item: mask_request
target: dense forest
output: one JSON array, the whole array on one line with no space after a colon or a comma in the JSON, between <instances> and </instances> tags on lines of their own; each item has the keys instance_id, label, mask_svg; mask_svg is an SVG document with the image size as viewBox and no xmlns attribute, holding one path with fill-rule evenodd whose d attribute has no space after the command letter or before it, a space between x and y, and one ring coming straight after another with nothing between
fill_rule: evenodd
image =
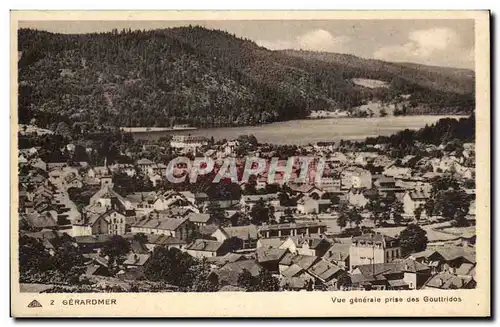
<instances>
[{"instance_id":1,"label":"dense forest","mask_svg":"<svg viewBox=\"0 0 500 327\"><path fill-rule=\"evenodd\" d=\"M52 33L22 28L18 33L19 67L19 123L35 122L38 126L54 129L60 120L68 123L85 122L93 126L171 126L177 124L190 124L196 126L229 126L248 125L306 117L312 109L350 109L371 100L398 101L400 95L411 94L405 114L433 113L472 113L474 106L474 73L470 71L432 68L410 64L393 64L346 55L334 55L343 60L326 60L297 52L270 51L249 40L238 38L226 32L191 26L150 31L115 30L111 32L74 35ZM388 83L388 88L366 88L352 83L351 78L368 78L379 79Z\"/></svg>"}]
</instances>

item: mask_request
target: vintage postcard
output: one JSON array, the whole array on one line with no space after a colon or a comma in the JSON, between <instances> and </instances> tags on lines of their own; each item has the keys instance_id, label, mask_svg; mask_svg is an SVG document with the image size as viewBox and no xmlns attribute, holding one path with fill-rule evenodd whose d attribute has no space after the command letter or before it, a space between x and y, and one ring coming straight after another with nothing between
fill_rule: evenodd
<instances>
[{"instance_id":1,"label":"vintage postcard","mask_svg":"<svg viewBox=\"0 0 500 327\"><path fill-rule=\"evenodd\" d=\"M490 41L488 11L84 11L11 11L11 316L18 317L417 317L490 317Z\"/></svg>"}]
</instances>

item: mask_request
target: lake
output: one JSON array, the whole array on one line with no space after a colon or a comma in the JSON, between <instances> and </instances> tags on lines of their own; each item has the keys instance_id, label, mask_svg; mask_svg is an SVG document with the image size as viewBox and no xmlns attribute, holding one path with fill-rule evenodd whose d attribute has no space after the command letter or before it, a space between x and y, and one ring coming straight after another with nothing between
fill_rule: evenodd
<instances>
[{"instance_id":1,"label":"lake","mask_svg":"<svg viewBox=\"0 0 500 327\"><path fill-rule=\"evenodd\" d=\"M253 134L260 143L287 144L304 145L321 141L362 140L368 137L375 137L381 135L387 136L404 129L419 129L428 124L432 124L443 118L462 118L466 116L448 116L427 115L423 116L412 116L361 118L343 118L309 119L287 121L255 126L212 128L205 128L187 131L169 131L132 133L136 139L156 140L163 136L170 134L187 135L213 137L216 141L222 139L235 139L240 135Z\"/></svg>"}]
</instances>

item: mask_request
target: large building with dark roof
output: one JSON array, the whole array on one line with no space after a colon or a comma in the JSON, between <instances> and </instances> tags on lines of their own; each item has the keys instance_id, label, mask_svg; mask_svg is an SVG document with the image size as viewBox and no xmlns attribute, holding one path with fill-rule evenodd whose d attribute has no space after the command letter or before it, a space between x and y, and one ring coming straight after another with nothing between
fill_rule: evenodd
<instances>
[{"instance_id":1,"label":"large building with dark roof","mask_svg":"<svg viewBox=\"0 0 500 327\"><path fill-rule=\"evenodd\" d=\"M401 257L401 249L399 240L383 234L375 233L371 233L367 234L363 234L353 238L349 251L350 263L350 269L351 271L356 267L361 265L374 264L388 263Z\"/></svg>"}]
</instances>

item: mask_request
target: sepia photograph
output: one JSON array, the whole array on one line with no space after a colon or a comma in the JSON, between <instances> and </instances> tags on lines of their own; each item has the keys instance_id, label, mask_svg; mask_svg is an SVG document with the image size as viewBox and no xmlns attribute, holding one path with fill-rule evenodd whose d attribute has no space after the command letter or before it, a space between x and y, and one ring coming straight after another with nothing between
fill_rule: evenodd
<instances>
[{"instance_id":1,"label":"sepia photograph","mask_svg":"<svg viewBox=\"0 0 500 327\"><path fill-rule=\"evenodd\" d=\"M11 12L11 64L12 70L11 143L11 230L12 312L21 316L72 315L86 311L88 316L105 315L116 309L118 315L213 316L318 316L333 315L405 315L410 305L417 315L489 315L490 273L489 12L326 12L318 13L198 12L106 12L15 12ZM252 309L243 304L256 296L268 299ZM146 301L169 303L161 309L144 308ZM315 296L321 297L321 305L308 311ZM224 312L233 301L242 303Z\"/></svg>"}]
</instances>

